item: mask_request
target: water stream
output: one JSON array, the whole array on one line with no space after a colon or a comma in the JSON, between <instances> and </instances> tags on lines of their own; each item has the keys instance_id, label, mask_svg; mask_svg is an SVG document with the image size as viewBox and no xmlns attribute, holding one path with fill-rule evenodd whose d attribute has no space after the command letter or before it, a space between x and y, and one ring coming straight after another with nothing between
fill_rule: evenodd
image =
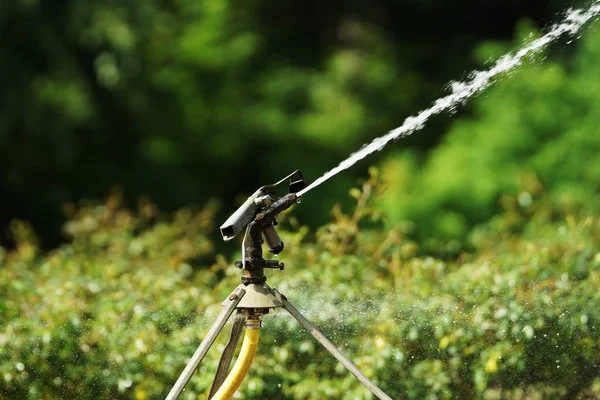
<instances>
[{"instance_id":1,"label":"water stream","mask_svg":"<svg viewBox=\"0 0 600 400\"><path fill-rule=\"evenodd\" d=\"M452 111L464 103L471 97L481 92L494 83L494 79L500 75L508 72L520 65L523 60L538 53L548 45L564 35L575 36L586 23L600 14L600 0L596 0L586 9L568 10L561 22L552 26L545 35L525 45L518 50L501 57L490 69L483 71L475 71L469 74L468 78L461 82L454 82L450 84L451 90L450 94L435 101L432 106L406 119L401 126L363 146L360 150L352 154L337 166L323 175L296 195L301 196L342 171L347 169L373 152L382 150L390 142L408 136L423 127L430 117L445 111Z\"/></svg>"}]
</instances>

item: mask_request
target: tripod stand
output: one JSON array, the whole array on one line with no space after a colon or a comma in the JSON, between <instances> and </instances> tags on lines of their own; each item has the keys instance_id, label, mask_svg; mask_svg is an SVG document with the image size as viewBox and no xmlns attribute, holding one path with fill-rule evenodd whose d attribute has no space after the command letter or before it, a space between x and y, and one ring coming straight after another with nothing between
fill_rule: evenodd
<instances>
[{"instance_id":1,"label":"tripod stand","mask_svg":"<svg viewBox=\"0 0 600 400\"><path fill-rule=\"evenodd\" d=\"M196 369L228 320L236 309L241 313L234 320L230 339L223 352L210 393L209 398L213 397L223 383L233 355L241 334L241 328L246 318L253 321L273 308L284 307L298 322L305 329L339 361L365 386L380 400L392 400L372 382L306 318L288 301L286 297L275 289L269 287L266 283L262 284L251 283L247 285L241 284L224 302L224 307L202 342L186 366L184 370L166 398L168 400L174 400L178 398Z\"/></svg>"},{"instance_id":2,"label":"tripod stand","mask_svg":"<svg viewBox=\"0 0 600 400\"><path fill-rule=\"evenodd\" d=\"M284 295L266 284L265 268L284 270L284 264L274 260L265 260L262 255L262 244L266 241L272 254L278 254L283 250L284 246L275 229L277 216L299 200L295 192L305 187L301 172L296 171L276 184L262 187L247 200L221 227L222 237L229 241L244 229L246 230L242 246L242 260L234 262L236 266L242 270L242 283L228 297L223 303L224 308L221 312L167 396L167 400L177 399L234 311L238 311L232 327L230 338L222 354L208 399L219 400L228 400L239 386L247 372L254 355L258 340L258 333L261 326L260 317L275 308L284 308L320 343L380 400L392 400L372 382L306 318L292 305ZM246 326L246 333L240 354L231 372L227 374L244 325ZM290 193L282 198L275 198L273 188L290 178Z\"/></svg>"}]
</instances>

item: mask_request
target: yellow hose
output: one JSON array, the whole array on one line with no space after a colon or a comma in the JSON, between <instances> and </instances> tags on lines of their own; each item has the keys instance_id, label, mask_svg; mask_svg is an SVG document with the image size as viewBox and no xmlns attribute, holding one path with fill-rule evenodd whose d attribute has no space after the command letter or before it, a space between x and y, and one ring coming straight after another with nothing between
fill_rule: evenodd
<instances>
[{"instance_id":1,"label":"yellow hose","mask_svg":"<svg viewBox=\"0 0 600 400\"><path fill-rule=\"evenodd\" d=\"M241 384L247 373L254 358L258 345L260 330L260 320L247 320L245 334L239 355L231 371L219 389L215 394L211 400L229 400Z\"/></svg>"}]
</instances>

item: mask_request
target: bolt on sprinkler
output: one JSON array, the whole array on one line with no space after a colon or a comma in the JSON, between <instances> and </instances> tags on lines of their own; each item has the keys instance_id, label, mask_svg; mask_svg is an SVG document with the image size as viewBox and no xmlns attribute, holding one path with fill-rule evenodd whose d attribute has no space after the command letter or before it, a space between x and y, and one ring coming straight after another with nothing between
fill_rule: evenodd
<instances>
[{"instance_id":1,"label":"bolt on sprinkler","mask_svg":"<svg viewBox=\"0 0 600 400\"><path fill-rule=\"evenodd\" d=\"M234 265L242 270L241 283L235 290L222 304L224 307L166 398L168 400L177 399L232 314L237 311L233 322L229 339L222 353L208 398L215 400L230 399L242 382L248 371L257 348L261 322L260 318L274 308L283 308L339 361L367 388L380 400L392 400L372 382L306 318L290 303L287 297L267 284L264 269L275 269L284 270L284 264L276 260L267 260L263 258L262 244L266 242L270 252L275 255L284 250L284 244L276 230L278 215L300 201L300 193L306 186L301 172L297 170L275 184L261 187L240 206L226 221L220 228L224 241L230 241L244 230L242 245L242 260L235 261ZM289 193L280 198L275 193L275 188L289 179ZM229 371L235 350L245 327L245 333L241 350L233 368Z\"/></svg>"}]
</instances>

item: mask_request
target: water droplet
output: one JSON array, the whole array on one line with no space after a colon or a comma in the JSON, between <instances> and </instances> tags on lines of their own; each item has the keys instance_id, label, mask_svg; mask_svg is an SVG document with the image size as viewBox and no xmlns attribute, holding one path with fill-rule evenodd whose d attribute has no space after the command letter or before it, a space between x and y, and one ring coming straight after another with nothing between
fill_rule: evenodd
<instances>
[{"instance_id":1,"label":"water droplet","mask_svg":"<svg viewBox=\"0 0 600 400\"><path fill-rule=\"evenodd\" d=\"M524 333L527 338L530 339L534 336L534 331L532 327L528 325L523 330Z\"/></svg>"}]
</instances>

